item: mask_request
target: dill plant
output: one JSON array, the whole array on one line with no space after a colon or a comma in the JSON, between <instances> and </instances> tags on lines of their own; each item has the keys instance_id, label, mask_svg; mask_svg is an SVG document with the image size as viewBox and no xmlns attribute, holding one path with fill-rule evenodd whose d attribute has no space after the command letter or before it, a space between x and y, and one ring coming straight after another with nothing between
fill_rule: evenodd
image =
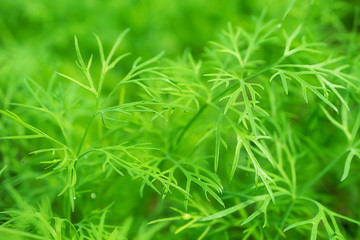
<instances>
[{"instance_id":1,"label":"dill plant","mask_svg":"<svg viewBox=\"0 0 360 240\"><path fill-rule=\"evenodd\" d=\"M330 25L314 25L295 21L291 14L302 9L290 0L280 17L273 17L277 11L262 11L244 26L229 23L214 41L208 43L202 55L197 57L187 50L177 58L166 58L162 52L150 58L133 57L121 48L130 30L123 31L111 47L104 45L99 36L93 35L99 52L91 54L82 50L81 38L75 37L76 64L79 71L60 71L44 84L27 77L19 85L0 92L3 99L0 122L1 129L1 189L6 195L2 200L0 236L15 239L286 239L359 239L358 180L356 163L360 157L360 116L358 39L359 13L355 11L351 30L346 30L339 20L328 12L328 21L342 31L325 42L311 30L325 31ZM307 3L308 8L325 6L323 1L316 3L312 1ZM295 22L295 26L286 24L289 19ZM21 90L22 98L16 95L17 88ZM9 101L11 95L20 101Z\"/></svg>"}]
</instances>

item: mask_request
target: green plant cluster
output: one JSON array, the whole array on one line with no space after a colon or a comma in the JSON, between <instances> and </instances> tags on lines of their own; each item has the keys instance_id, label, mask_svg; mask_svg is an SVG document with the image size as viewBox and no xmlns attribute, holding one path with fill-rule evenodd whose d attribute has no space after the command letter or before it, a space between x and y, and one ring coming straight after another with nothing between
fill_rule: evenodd
<instances>
[{"instance_id":1,"label":"green plant cluster","mask_svg":"<svg viewBox=\"0 0 360 240\"><path fill-rule=\"evenodd\" d=\"M0 239L306 239L360 239L360 170L358 164L360 157L360 5L349 1L327 1L323 0L301 1L104 1L27 1L13 0L0 3L0 123Z\"/></svg>"}]
</instances>

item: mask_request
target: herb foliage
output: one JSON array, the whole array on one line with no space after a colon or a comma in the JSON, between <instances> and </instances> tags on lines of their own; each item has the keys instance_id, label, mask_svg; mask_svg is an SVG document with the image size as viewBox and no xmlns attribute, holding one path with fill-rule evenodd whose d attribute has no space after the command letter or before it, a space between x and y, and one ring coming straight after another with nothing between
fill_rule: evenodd
<instances>
[{"instance_id":1,"label":"herb foliage","mask_svg":"<svg viewBox=\"0 0 360 240\"><path fill-rule=\"evenodd\" d=\"M352 3L340 1L334 6L320 1L305 1L305 6L296 1L283 1L287 7L280 11L260 6L257 1L249 5L254 17L243 24L233 23L222 12L217 13L228 23L214 40L207 43L201 55L185 49L177 58L160 51L147 57L137 57L141 48L131 54L127 51L134 37L128 29L121 32L112 45L95 34L92 40L82 44L83 37L74 37L76 64L68 64L47 80L34 78L27 71L25 79L10 74L16 67L2 59L0 96L2 100L0 113L1 185L2 192L0 236L15 239L167 239L300 239L356 239L360 237L358 162L360 158L360 107L359 8L351 9ZM6 44L0 51L5 52L17 43L12 38L11 22L3 21L0 25L8 34L0 40ZM351 13L352 19L349 24L340 16L345 13ZM19 2L4 4L8 8L19 9ZM189 2L177 3L181 10L187 9ZM337 29L337 33L326 39L331 29ZM136 5L128 9L144 9ZM315 19L325 15L320 23ZM200 43L193 39L193 47ZM61 56L67 62L69 56ZM271 7L272 1L265 1Z\"/></svg>"}]
</instances>

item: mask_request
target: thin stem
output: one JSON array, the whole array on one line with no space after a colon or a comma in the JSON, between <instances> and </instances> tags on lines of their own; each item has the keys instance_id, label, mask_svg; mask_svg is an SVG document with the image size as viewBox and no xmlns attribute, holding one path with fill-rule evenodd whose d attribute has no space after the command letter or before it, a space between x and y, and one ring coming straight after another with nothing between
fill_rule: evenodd
<instances>
[{"instance_id":1,"label":"thin stem","mask_svg":"<svg viewBox=\"0 0 360 240\"><path fill-rule=\"evenodd\" d=\"M282 230L284 228L286 221L290 215L291 212L295 204L295 203L294 199L290 204L281 222L280 226L280 230ZM277 240L279 238L280 234L279 232L278 232L274 240Z\"/></svg>"},{"instance_id":2,"label":"thin stem","mask_svg":"<svg viewBox=\"0 0 360 240\"><path fill-rule=\"evenodd\" d=\"M184 128L183 127L180 133L174 142L170 149L174 149L177 144L181 141L185 133L191 126L196 120L201 113L207 108L208 104L204 104L200 109L192 118L187 124Z\"/></svg>"},{"instance_id":3,"label":"thin stem","mask_svg":"<svg viewBox=\"0 0 360 240\"><path fill-rule=\"evenodd\" d=\"M68 146L69 149L72 155L74 156L74 154L71 148L70 141L70 139L68 135L65 130L65 128L60 118L61 117L56 117L56 121L57 121L63 136L64 136L65 141Z\"/></svg>"},{"instance_id":4,"label":"thin stem","mask_svg":"<svg viewBox=\"0 0 360 240\"><path fill-rule=\"evenodd\" d=\"M179 136L175 142L176 146L182 139L185 133L191 126L196 120L200 115L207 107L210 103L214 102L220 98L227 92L238 85L238 82L231 84L228 88L227 88L220 92L211 98L210 102L205 102L203 106L200 109L188 123L182 130ZM270 66L266 67L259 71L244 78L243 81L249 80L271 69L275 66L282 62L286 57L282 56L275 62ZM173 150L174 146L172 146Z\"/></svg>"},{"instance_id":5,"label":"thin stem","mask_svg":"<svg viewBox=\"0 0 360 240\"><path fill-rule=\"evenodd\" d=\"M98 112L95 112L92 116L89 121L86 129L82 137L80 144L78 148L76 156L77 155L78 157L80 153L86 137L89 131L90 127Z\"/></svg>"},{"instance_id":6,"label":"thin stem","mask_svg":"<svg viewBox=\"0 0 360 240\"><path fill-rule=\"evenodd\" d=\"M321 171L306 184L299 192L298 196L301 196L308 190L323 176L341 159L344 155L346 152L342 152L340 155L335 158Z\"/></svg>"}]
</instances>

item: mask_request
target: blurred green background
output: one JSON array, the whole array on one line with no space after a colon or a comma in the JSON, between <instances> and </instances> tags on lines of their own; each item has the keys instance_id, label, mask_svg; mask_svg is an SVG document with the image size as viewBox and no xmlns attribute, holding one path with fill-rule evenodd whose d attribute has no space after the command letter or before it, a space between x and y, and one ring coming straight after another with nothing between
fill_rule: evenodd
<instances>
[{"instance_id":1,"label":"blurred green background","mask_svg":"<svg viewBox=\"0 0 360 240\"><path fill-rule=\"evenodd\" d=\"M252 1L214 0L127 0L123 1L109 0L86 0L72 1L68 0L58 1L34 0L30 1L20 0L1 0L0 5L0 58L2 79L6 78L5 73L12 73L16 79L21 75L30 76L45 81L53 72L73 67L73 62L75 58L73 38L76 35L84 52L88 54L98 51L93 33L97 33L107 47L111 46L118 35L126 28L131 29L122 48L133 53L134 58L140 56L147 58L165 50L167 58L180 55L185 49L190 49L196 58L200 55L208 41L216 39L221 30L225 28L228 21L236 25L246 26L252 23L252 17L260 14L264 9L268 9L268 18L280 19L292 1L282 0L256 0ZM300 23L317 19L321 20L322 24L314 27L330 26L327 36L321 37L333 38L333 34L344 27L351 27L353 19L353 8L357 1L330 1L318 0L309 8L309 1L296 1L285 24L296 26Z\"/></svg>"}]
</instances>

